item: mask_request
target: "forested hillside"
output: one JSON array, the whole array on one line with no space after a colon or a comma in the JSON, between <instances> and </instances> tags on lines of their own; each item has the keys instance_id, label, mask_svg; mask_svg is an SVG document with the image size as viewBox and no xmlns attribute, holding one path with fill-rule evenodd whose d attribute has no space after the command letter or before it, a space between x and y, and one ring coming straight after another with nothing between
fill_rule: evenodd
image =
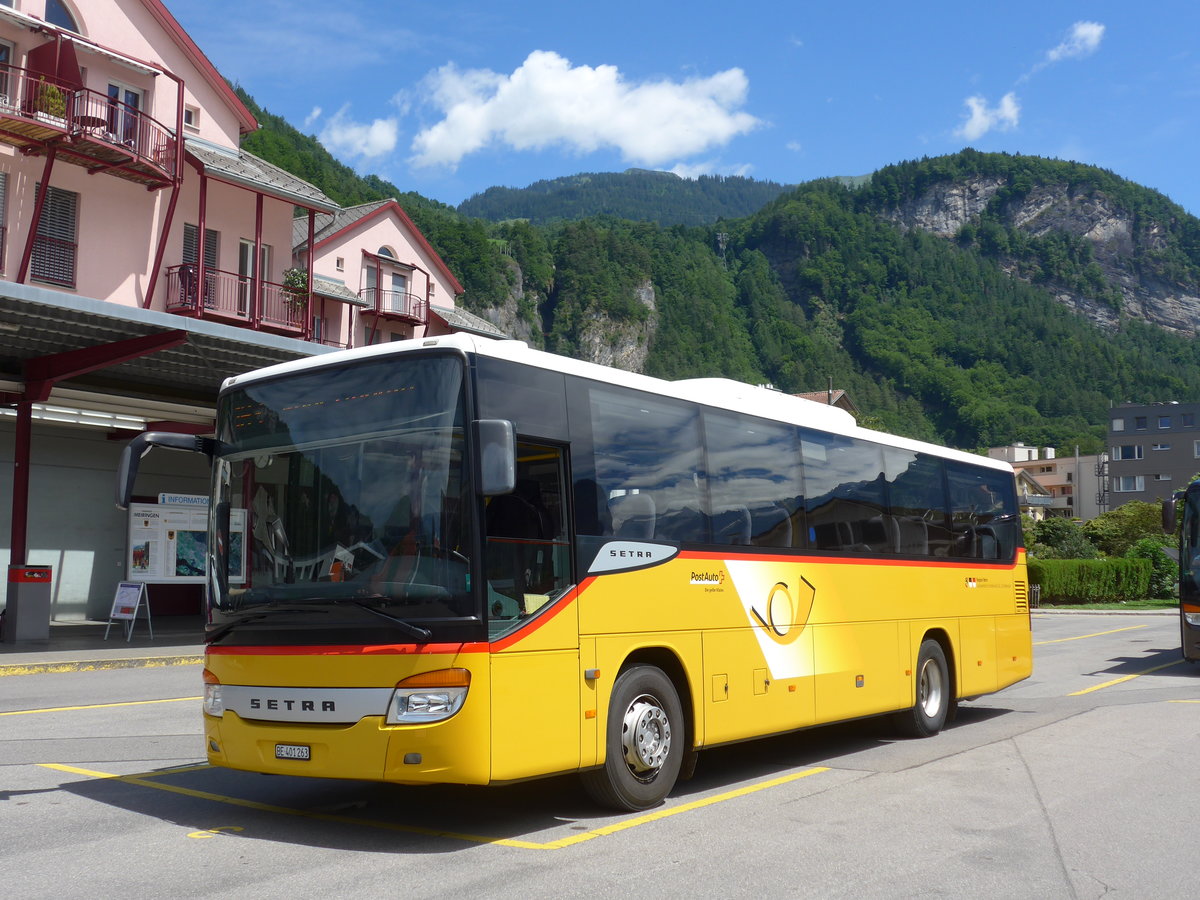
<instances>
[{"instance_id":1,"label":"forested hillside","mask_svg":"<svg viewBox=\"0 0 1200 900\"><path fill-rule=\"evenodd\" d=\"M1094 451L1101 447L1110 402L1200 399L1200 222L1161 195L1096 168L1053 160L971 152L885 167L866 182L819 180L782 193L752 214L694 227L595 214L541 225L523 220L487 223L375 179L359 179L296 129L252 106L264 127L246 140L246 148L311 181L342 204L396 195L467 289L459 302L535 346L669 377L723 375L795 391L823 389L831 378L851 395L869 423L901 433L973 449L1015 441Z\"/></svg>"},{"instance_id":2,"label":"forested hillside","mask_svg":"<svg viewBox=\"0 0 1200 900\"><path fill-rule=\"evenodd\" d=\"M535 225L600 216L610 216L665 225L707 225L724 218L740 218L755 212L788 189L786 185L737 176L703 176L688 180L668 172L630 169L622 173L588 173L534 183L525 188L493 187L464 201L457 209L461 214L497 222L514 219L524 219Z\"/></svg>"}]
</instances>

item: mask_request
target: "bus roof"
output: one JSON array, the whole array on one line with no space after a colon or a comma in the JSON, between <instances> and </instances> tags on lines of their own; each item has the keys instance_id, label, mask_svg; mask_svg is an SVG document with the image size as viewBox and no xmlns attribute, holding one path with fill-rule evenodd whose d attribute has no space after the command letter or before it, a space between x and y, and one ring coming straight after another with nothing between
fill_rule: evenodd
<instances>
[{"instance_id":1,"label":"bus roof","mask_svg":"<svg viewBox=\"0 0 1200 900\"><path fill-rule=\"evenodd\" d=\"M500 359L704 405L872 441L991 468L1012 471L1012 467L1004 461L859 427L851 414L839 408L792 395L770 388L751 385L725 378L695 378L670 381L537 350L520 341L488 339L461 333L386 343L303 358L230 377L222 384L222 391L279 376L294 375L378 357L399 356L417 350L433 348L455 349L464 353Z\"/></svg>"}]
</instances>

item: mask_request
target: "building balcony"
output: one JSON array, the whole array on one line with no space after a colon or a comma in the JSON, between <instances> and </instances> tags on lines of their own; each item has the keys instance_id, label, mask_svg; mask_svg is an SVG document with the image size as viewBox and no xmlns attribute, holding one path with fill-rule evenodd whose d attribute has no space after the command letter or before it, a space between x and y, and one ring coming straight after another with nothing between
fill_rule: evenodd
<instances>
[{"instance_id":1,"label":"building balcony","mask_svg":"<svg viewBox=\"0 0 1200 900\"><path fill-rule=\"evenodd\" d=\"M42 74L35 74L19 66L0 64L0 142L13 146L28 154L41 154L54 145L58 159L87 168L90 174L106 173L153 188L165 187L173 181L180 144L171 130L146 113L99 92L87 88L71 89Z\"/></svg>"},{"instance_id":2,"label":"building balcony","mask_svg":"<svg viewBox=\"0 0 1200 900\"><path fill-rule=\"evenodd\" d=\"M369 307L363 310L363 314L372 314L384 319L398 321L422 326L428 322L428 302L425 298L409 292L368 288L360 291L360 296L369 303Z\"/></svg>"},{"instance_id":3,"label":"building balcony","mask_svg":"<svg viewBox=\"0 0 1200 900\"><path fill-rule=\"evenodd\" d=\"M310 318L308 314L310 295L296 292L278 283L263 281L259 283L256 297L253 278L217 269L205 270L204 287L200 290L198 266L186 264L167 268L167 293L166 310L171 313L209 319L259 330L265 330L306 339L310 336Z\"/></svg>"}]
</instances>

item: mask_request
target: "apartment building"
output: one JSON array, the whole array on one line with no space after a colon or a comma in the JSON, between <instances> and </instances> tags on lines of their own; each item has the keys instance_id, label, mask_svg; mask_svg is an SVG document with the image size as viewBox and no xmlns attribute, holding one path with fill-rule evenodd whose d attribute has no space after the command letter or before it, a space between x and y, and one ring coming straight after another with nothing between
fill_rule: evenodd
<instances>
[{"instance_id":1,"label":"apartment building","mask_svg":"<svg viewBox=\"0 0 1200 900\"><path fill-rule=\"evenodd\" d=\"M1014 445L990 449L988 456L1010 462L1019 475L1019 485L1023 476L1032 479L1045 490L1045 494L1032 499L1031 511L1037 519L1043 516L1060 516L1086 521L1106 510L1106 476L1107 458L1104 454L1059 456L1055 448L1040 448L1018 443Z\"/></svg>"},{"instance_id":2,"label":"apartment building","mask_svg":"<svg viewBox=\"0 0 1200 900\"><path fill-rule=\"evenodd\" d=\"M129 521L111 502L120 446L141 429L211 433L217 388L226 377L252 368L362 344L464 330L500 337L492 326L456 307L462 287L395 201L346 211L315 187L239 148L241 137L259 127L253 116L160 0L0 0L0 485L0 563L52 567L54 617L105 619L115 586L129 573ZM208 471L189 454L153 454L138 485L144 499L206 494ZM168 576L149 590L157 613L199 610L199 585Z\"/></svg>"},{"instance_id":3,"label":"apartment building","mask_svg":"<svg viewBox=\"0 0 1200 900\"><path fill-rule=\"evenodd\" d=\"M1110 410L1108 436L1110 448L1109 479L1109 503L1112 508L1134 500L1150 502L1171 496L1172 492L1187 485L1200 470L1200 403L1171 401L1151 404L1120 404Z\"/></svg>"}]
</instances>

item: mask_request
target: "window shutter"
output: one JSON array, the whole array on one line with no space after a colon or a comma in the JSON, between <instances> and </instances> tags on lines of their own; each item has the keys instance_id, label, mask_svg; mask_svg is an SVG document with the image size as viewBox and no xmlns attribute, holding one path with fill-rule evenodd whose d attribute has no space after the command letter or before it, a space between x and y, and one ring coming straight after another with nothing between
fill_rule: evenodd
<instances>
[{"instance_id":1,"label":"window shutter","mask_svg":"<svg viewBox=\"0 0 1200 900\"><path fill-rule=\"evenodd\" d=\"M76 282L76 235L78 194L51 186L46 188L47 192L38 226L31 262L30 275L32 279L70 287L74 287ZM40 184L35 186L35 197L42 188Z\"/></svg>"}]
</instances>

